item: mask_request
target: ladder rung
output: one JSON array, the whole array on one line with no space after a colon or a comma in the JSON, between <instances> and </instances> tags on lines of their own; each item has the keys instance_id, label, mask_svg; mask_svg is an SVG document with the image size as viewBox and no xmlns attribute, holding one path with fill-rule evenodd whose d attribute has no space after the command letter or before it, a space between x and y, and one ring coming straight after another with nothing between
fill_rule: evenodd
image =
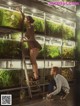
<instances>
[{"instance_id":1,"label":"ladder rung","mask_svg":"<svg viewBox=\"0 0 80 106\"><path fill-rule=\"evenodd\" d=\"M28 81L34 83L39 83L40 80L35 80L37 81Z\"/></svg>"},{"instance_id":2,"label":"ladder rung","mask_svg":"<svg viewBox=\"0 0 80 106\"><path fill-rule=\"evenodd\" d=\"M32 90L31 88L31 92L33 92L33 93L41 91L41 89L39 87L38 89L37 89Z\"/></svg>"},{"instance_id":3,"label":"ladder rung","mask_svg":"<svg viewBox=\"0 0 80 106\"><path fill-rule=\"evenodd\" d=\"M36 85L30 85L31 89L33 87L39 87L41 86L34 84Z\"/></svg>"},{"instance_id":4,"label":"ladder rung","mask_svg":"<svg viewBox=\"0 0 80 106\"><path fill-rule=\"evenodd\" d=\"M26 65L33 65L30 63L26 63Z\"/></svg>"}]
</instances>

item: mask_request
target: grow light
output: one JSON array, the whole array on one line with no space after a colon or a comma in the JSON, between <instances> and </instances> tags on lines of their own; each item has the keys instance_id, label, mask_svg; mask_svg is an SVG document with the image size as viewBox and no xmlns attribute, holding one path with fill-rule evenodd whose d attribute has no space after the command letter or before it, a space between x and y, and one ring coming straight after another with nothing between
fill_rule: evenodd
<instances>
[{"instance_id":1,"label":"grow light","mask_svg":"<svg viewBox=\"0 0 80 106\"><path fill-rule=\"evenodd\" d=\"M35 13L38 11L35 9L33 9L32 12Z\"/></svg>"},{"instance_id":2,"label":"grow light","mask_svg":"<svg viewBox=\"0 0 80 106\"><path fill-rule=\"evenodd\" d=\"M78 10L76 14L76 15L80 17L80 10Z\"/></svg>"},{"instance_id":3,"label":"grow light","mask_svg":"<svg viewBox=\"0 0 80 106\"><path fill-rule=\"evenodd\" d=\"M12 2L10 1L6 4L11 5L12 5Z\"/></svg>"},{"instance_id":4,"label":"grow light","mask_svg":"<svg viewBox=\"0 0 80 106\"><path fill-rule=\"evenodd\" d=\"M51 16L51 18L54 18L54 16Z\"/></svg>"}]
</instances>

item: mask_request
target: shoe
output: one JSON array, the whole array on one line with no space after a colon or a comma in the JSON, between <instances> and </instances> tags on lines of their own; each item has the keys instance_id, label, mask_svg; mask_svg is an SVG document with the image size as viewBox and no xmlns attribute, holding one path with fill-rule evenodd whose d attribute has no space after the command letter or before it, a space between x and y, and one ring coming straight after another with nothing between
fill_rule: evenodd
<instances>
[{"instance_id":1,"label":"shoe","mask_svg":"<svg viewBox=\"0 0 80 106\"><path fill-rule=\"evenodd\" d=\"M64 97L63 95L63 100L65 100L68 94L67 93Z\"/></svg>"},{"instance_id":2,"label":"shoe","mask_svg":"<svg viewBox=\"0 0 80 106\"><path fill-rule=\"evenodd\" d=\"M40 75L36 80L33 76L32 80L34 81L36 81L40 80Z\"/></svg>"},{"instance_id":3,"label":"shoe","mask_svg":"<svg viewBox=\"0 0 80 106\"><path fill-rule=\"evenodd\" d=\"M51 101L55 100L54 99L53 100L52 95L47 94L46 99L46 100Z\"/></svg>"},{"instance_id":4,"label":"shoe","mask_svg":"<svg viewBox=\"0 0 80 106\"><path fill-rule=\"evenodd\" d=\"M60 99L61 100L65 100L67 96L66 94L65 96L61 96Z\"/></svg>"}]
</instances>

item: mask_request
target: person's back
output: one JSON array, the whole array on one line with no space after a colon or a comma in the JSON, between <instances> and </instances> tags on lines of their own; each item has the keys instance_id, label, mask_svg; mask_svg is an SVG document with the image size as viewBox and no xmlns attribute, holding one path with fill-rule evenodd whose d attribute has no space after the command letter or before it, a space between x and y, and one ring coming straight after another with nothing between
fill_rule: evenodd
<instances>
[{"instance_id":1,"label":"person's back","mask_svg":"<svg viewBox=\"0 0 80 106\"><path fill-rule=\"evenodd\" d=\"M63 89L63 90L65 94L63 97L60 98L65 99L68 94L69 94L70 88L68 82L66 78L59 74L58 75L59 71L59 68L57 67L53 67L50 72L51 75L53 76L56 83L56 87L55 91L54 91L47 95L48 98L51 98L51 96L54 96L58 94L58 92L59 94L62 89Z\"/></svg>"},{"instance_id":2,"label":"person's back","mask_svg":"<svg viewBox=\"0 0 80 106\"><path fill-rule=\"evenodd\" d=\"M57 80L61 82L61 88L63 89L67 89L65 88L70 89L68 82L66 79L66 78L59 74L57 74L55 78L56 79L54 80L59 79Z\"/></svg>"}]
</instances>

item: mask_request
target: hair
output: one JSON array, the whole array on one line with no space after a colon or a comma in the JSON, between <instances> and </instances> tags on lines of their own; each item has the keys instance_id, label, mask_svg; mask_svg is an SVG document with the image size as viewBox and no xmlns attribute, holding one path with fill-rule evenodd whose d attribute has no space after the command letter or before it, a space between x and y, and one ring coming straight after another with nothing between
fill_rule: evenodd
<instances>
[{"instance_id":1,"label":"hair","mask_svg":"<svg viewBox=\"0 0 80 106\"><path fill-rule=\"evenodd\" d=\"M30 16L25 17L27 18L27 19L30 23L34 23L34 19Z\"/></svg>"},{"instance_id":2,"label":"hair","mask_svg":"<svg viewBox=\"0 0 80 106\"><path fill-rule=\"evenodd\" d=\"M58 74L59 72L59 68L55 66L55 67L52 68L54 71L55 72Z\"/></svg>"}]
</instances>

